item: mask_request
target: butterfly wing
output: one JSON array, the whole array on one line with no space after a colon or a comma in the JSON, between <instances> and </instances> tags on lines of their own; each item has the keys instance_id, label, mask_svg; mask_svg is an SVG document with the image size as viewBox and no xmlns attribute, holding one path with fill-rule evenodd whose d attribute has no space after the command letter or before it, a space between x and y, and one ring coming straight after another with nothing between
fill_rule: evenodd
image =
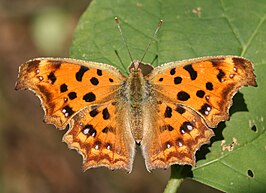
<instances>
[{"instance_id":1,"label":"butterfly wing","mask_svg":"<svg viewBox=\"0 0 266 193\"><path fill-rule=\"evenodd\" d=\"M199 149L202 144L209 143L210 139L213 135L213 131L208 127L215 127L221 121L228 119L228 111L231 104L233 95L243 86L251 85L256 87L256 82L254 73L252 63L245 59L240 57L230 56L222 56L220 57L210 57L170 63L161 66L154 69L152 73L146 77L148 81L152 86L154 96L154 100L149 103L145 109L150 109L145 116L147 122L151 123L148 127L144 127L144 132L142 144L142 148L148 170L158 168L166 168L173 164L184 164L195 165L195 152ZM150 132L148 128L152 128Z\"/></svg>"},{"instance_id":2,"label":"butterfly wing","mask_svg":"<svg viewBox=\"0 0 266 193\"><path fill-rule=\"evenodd\" d=\"M120 73L110 66L104 64L68 59L36 58L38 59L31 60L21 65L20 67L18 80L16 84L16 89L30 89L41 99L45 114L45 122L53 124L58 128L64 129L72 117L83 108L89 105L96 104L108 101L119 89L119 87L124 78Z\"/></svg>"},{"instance_id":3,"label":"butterfly wing","mask_svg":"<svg viewBox=\"0 0 266 193\"><path fill-rule=\"evenodd\" d=\"M130 160L134 155L132 148L135 144L131 135L126 131L130 129L124 125L125 121L118 118L119 112L123 112L123 108L118 111L118 104L120 100L118 96L120 91L122 82L126 79L120 72L113 67L105 64L68 59L38 58L29 61L21 65L18 80L16 84L16 89L27 89L31 90L41 99L43 108L45 112L45 122L53 124L58 128L63 129L70 123L70 127L64 139L70 147L78 150L83 156L85 169L92 167L102 166L106 166L112 169L117 168L123 168L127 170L131 170L132 164L132 160ZM112 128L112 132L105 132L103 125ZM97 143L101 142L102 146Z\"/></svg>"},{"instance_id":4,"label":"butterfly wing","mask_svg":"<svg viewBox=\"0 0 266 193\"><path fill-rule=\"evenodd\" d=\"M181 105L174 103L163 102L155 106L151 104L148 105L150 110L149 117L146 116L150 121L149 129L145 127L142 144L142 149L145 160L146 166L148 170L159 168L166 168L173 164L177 164L184 165L184 164L195 165L195 153L201 145L208 143L210 139L214 134L212 130L207 127L205 123L199 115L191 109ZM157 114L153 113L157 111Z\"/></svg>"},{"instance_id":5,"label":"butterfly wing","mask_svg":"<svg viewBox=\"0 0 266 193\"><path fill-rule=\"evenodd\" d=\"M66 133L63 139L69 146L70 148L78 150L83 157L83 166L84 170L95 167L102 166L108 167L110 169L125 169L131 173L135 149L135 142L131 134L130 129L125 120L128 118L128 112L124 105L114 100L112 100L104 104L91 106L83 110L73 117L73 118L70 122L71 129Z\"/></svg>"},{"instance_id":6,"label":"butterfly wing","mask_svg":"<svg viewBox=\"0 0 266 193\"><path fill-rule=\"evenodd\" d=\"M219 122L229 119L228 112L231 105L233 96L241 87L250 85L252 86L256 86L256 78L254 73L253 64L245 58L234 56L219 56L217 57L208 57L169 63L156 68L148 78L154 86L154 89L159 97L165 100L178 103L189 107L194 110L204 118L208 127L216 127Z\"/></svg>"}]
</instances>

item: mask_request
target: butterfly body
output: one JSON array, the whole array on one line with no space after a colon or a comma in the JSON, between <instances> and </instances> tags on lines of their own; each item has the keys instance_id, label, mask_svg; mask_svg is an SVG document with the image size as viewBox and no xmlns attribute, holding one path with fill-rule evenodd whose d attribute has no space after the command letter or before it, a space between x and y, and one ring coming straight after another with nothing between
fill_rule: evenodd
<instances>
[{"instance_id":1,"label":"butterfly body","mask_svg":"<svg viewBox=\"0 0 266 193\"><path fill-rule=\"evenodd\" d=\"M129 68L129 76L127 77L110 65L66 58L38 58L28 61L20 66L19 75L16 85L16 89L29 89L36 93L41 100L45 113L45 121L54 125L59 128L64 128L69 124L69 128L63 139L71 149L76 149L83 157L84 169L103 166L113 169L124 169L130 172L132 168L136 143L140 144L147 169L166 168L173 164L183 164L196 165L195 152L204 144L209 143L214 133L211 128L216 127L218 123L229 119L228 111L231 105L233 95L243 86L257 86L252 62L242 57L234 56L215 56L213 57L205 57L167 63L154 69L149 65L134 60Z\"/></svg>"},{"instance_id":2,"label":"butterfly body","mask_svg":"<svg viewBox=\"0 0 266 193\"><path fill-rule=\"evenodd\" d=\"M147 102L147 101L151 99L152 90L149 85L148 82L143 75L140 63L139 61L133 61L130 69L130 73L128 78L126 81L127 89L128 97L126 100L127 104L128 102L130 107L129 110L129 115L130 113L129 119L131 131L135 141L136 141L139 145L141 141L143 136L143 117L146 113L150 113L151 112L147 112L147 108L143 108Z\"/></svg>"}]
</instances>

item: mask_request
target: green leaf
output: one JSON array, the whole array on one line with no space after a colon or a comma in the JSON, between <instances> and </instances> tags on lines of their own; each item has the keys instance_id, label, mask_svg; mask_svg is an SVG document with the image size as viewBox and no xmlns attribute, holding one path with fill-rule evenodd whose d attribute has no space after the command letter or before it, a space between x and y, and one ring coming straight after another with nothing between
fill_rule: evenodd
<instances>
[{"instance_id":1,"label":"green leaf","mask_svg":"<svg viewBox=\"0 0 266 193\"><path fill-rule=\"evenodd\" d=\"M127 74L127 67L131 62L125 46L115 24L114 17L118 15L122 30L134 59L140 59L143 55L149 41L155 39L143 62L150 63L158 56L153 65L155 66L172 61L210 55L239 55L247 58L254 62L256 76L259 87L255 88L250 87L242 89L234 98L234 104L230 110L231 120L221 124L215 130L216 136L213 140L205 159L200 156L196 167L192 168L193 179L230 193L255 192L263 192L266 185L266 140L265 127L266 115L265 111L266 103L266 80L265 75L266 51L266 0L260 0L203 0L199 1L195 0L166 0L162 1L148 0L143 1L115 0L111 1L95 0L90 5L81 18L74 36L73 44L71 48L71 57L110 64L120 69L123 73ZM160 19L165 20L156 38L151 37ZM117 51L124 65L122 65L114 51ZM198 154L204 153L205 147Z\"/></svg>"}]
</instances>

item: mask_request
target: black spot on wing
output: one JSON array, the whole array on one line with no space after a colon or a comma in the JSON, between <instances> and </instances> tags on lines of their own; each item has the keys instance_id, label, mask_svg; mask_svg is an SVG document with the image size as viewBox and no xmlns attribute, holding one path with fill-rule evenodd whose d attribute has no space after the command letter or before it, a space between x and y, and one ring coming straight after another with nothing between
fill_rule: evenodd
<instances>
[{"instance_id":1,"label":"black spot on wing","mask_svg":"<svg viewBox=\"0 0 266 193\"><path fill-rule=\"evenodd\" d=\"M88 69L89 71L89 68L85 66L81 66L79 70L76 74L76 80L81 82L84 74Z\"/></svg>"},{"instance_id":2,"label":"black spot on wing","mask_svg":"<svg viewBox=\"0 0 266 193\"><path fill-rule=\"evenodd\" d=\"M205 94L206 93L202 90L198 90L196 93L196 96L200 98L203 98Z\"/></svg>"},{"instance_id":3,"label":"black spot on wing","mask_svg":"<svg viewBox=\"0 0 266 193\"><path fill-rule=\"evenodd\" d=\"M94 137L96 136L97 132L94 128L93 125L87 124L87 126L86 124L82 130L83 134Z\"/></svg>"},{"instance_id":4,"label":"black spot on wing","mask_svg":"<svg viewBox=\"0 0 266 193\"><path fill-rule=\"evenodd\" d=\"M178 76L174 78L174 84L180 84L182 82L182 78L179 76Z\"/></svg>"},{"instance_id":5,"label":"black spot on wing","mask_svg":"<svg viewBox=\"0 0 266 193\"><path fill-rule=\"evenodd\" d=\"M165 110L164 116L166 117L164 118L171 118L172 116L172 108L168 106L167 106Z\"/></svg>"},{"instance_id":6,"label":"black spot on wing","mask_svg":"<svg viewBox=\"0 0 266 193\"><path fill-rule=\"evenodd\" d=\"M206 89L209 90L213 90L213 84L211 82L207 82L206 85Z\"/></svg>"},{"instance_id":7,"label":"black spot on wing","mask_svg":"<svg viewBox=\"0 0 266 193\"><path fill-rule=\"evenodd\" d=\"M180 114L186 113L185 112L186 110L182 107L181 106L177 106L177 108L175 110Z\"/></svg>"},{"instance_id":8,"label":"black spot on wing","mask_svg":"<svg viewBox=\"0 0 266 193\"><path fill-rule=\"evenodd\" d=\"M222 82L224 77L225 77L225 74L223 70L219 69L218 68L219 72L217 76L217 77L220 82Z\"/></svg>"},{"instance_id":9,"label":"black spot on wing","mask_svg":"<svg viewBox=\"0 0 266 193\"><path fill-rule=\"evenodd\" d=\"M48 78L51 82L51 84L55 84L54 83L57 79L54 73L55 72L51 72L48 76Z\"/></svg>"},{"instance_id":10,"label":"black spot on wing","mask_svg":"<svg viewBox=\"0 0 266 193\"><path fill-rule=\"evenodd\" d=\"M69 99L72 100L76 98L77 96L76 92L70 92L68 95Z\"/></svg>"},{"instance_id":11,"label":"black spot on wing","mask_svg":"<svg viewBox=\"0 0 266 193\"><path fill-rule=\"evenodd\" d=\"M66 84L62 84L60 87L60 92L62 93L67 91L68 89L67 85Z\"/></svg>"},{"instance_id":12,"label":"black spot on wing","mask_svg":"<svg viewBox=\"0 0 266 193\"><path fill-rule=\"evenodd\" d=\"M177 97L177 99L183 101L187 101L190 97L190 96L187 92L183 91L179 91L181 92L178 92Z\"/></svg>"},{"instance_id":13,"label":"black spot on wing","mask_svg":"<svg viewBox=\"0 0 266 193\"><path fill-rule=\"evenodd\" d=\"M91 117L95 117L99 112L97 109L93 109L93 110L89 112L89 113Z\"/></svg>"},{"instance_id":14,"label":"black spot on wing","mask_svg":"<svg viewBox=\"0 0 266 193\"><path fill-rule=\"evenodd\" d=\"M92 102L96 100L96 97L94 93L92 92L90 92L88 93L83 96L83 100L87 102Z\"/></svg>"},{"instance_id":15,"label":"black spot on wing","mask_svg":"<svg viewBox=\"0 0 266 193\"><path fill-rule=\"evenodd\" d=\"M170 75L174 75L176 72L176 68L174 68L170 70Z\"/></svg>"},{"instance_id":16,"label":"black spot on wing","mask_svg":"<svg viewBox=\"0 0 266 193\"><path fill-rule=\"evenodd\" d=\"M208 115L210 110L211 110L210 104L209 106L207 103L204 103L201 108L200 110L199 108L199 112L203 114L204 115Z\"/></svg>"},{"instance_id":17,"label":"black spot on wing","mask_svg":"<svg viewBox=\"0 0 266 193\"><path fill-rule=\"evenodd\" d=\"M106 108L104 109L103 109L102 113L104 121L105 120L106 120L110 118L110 116L109 112L107 108Z\"/></svg>"},{"instance_id":18,"label":"black spot on wing","mask_svg":"<svg viewBox=\"0 0 266 193\"><path fill-rule=\"evenodd\" d=\"M68 117L74 114L74 112L71 107L67 105L68 106L63 107L62 111L66 118L67 117Z\"/></svg>"},{"instance_id":19,"label":"black spot on wing","mask_svg":"<svg viewBox=\"0 0 266 193\"><path fill-rule=\"evenodd\" d=\"M109 130L108 126L107 128L106 126L102 131L103 133L107 133Z\"/></svg>"},{"instance_id":20,"label":"black spot on wing","mask_svg":"<svg viewBox=\"0 0 266 193\"><path fill-rule=\"evenodd\" d=\"M97 74L98 76L102 76L102 70L98 69L97 70Z\"/></svg>"},{"instance_id":21,"label":"black spot on wing","mask_svg":"<svg viewBox=\"0 0 266 193\"><path fill-rule=\"evenodd\" d=\"M99 80L97 78L93 77L90 79L90 81L91 83L96 86L97 85L99 84Z\"/></svg>"},{"instance_id":22,"label":"black spot on wing","mask_svg":"<svg viewBox=\"0 0 266 193\"><path fill-rule=\"evenodd\" d=\"M193 69L192 64L188 64L190 65L187 65L183 67L190 75L191 80L195 80L197 77L197 71L196 71Z\"/></svg>"},{"instance_id":23,"label":"black spot on wing","mask_svg":"<svg viewBox=\"0 0 266 193\"><path fill-rule=\"evenodd\" d=\"M190 132L193 128L193 126L190 122L186 121L184 122L183 123L180 127L180 133L182 134Z\"/></svg>"}]
</instances>

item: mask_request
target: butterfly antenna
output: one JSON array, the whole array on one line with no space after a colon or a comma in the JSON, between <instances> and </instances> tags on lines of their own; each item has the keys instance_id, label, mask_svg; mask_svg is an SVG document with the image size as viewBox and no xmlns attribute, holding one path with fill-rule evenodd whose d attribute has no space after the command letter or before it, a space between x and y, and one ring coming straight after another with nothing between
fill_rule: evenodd
<instances>
[{"instance_id":1,"label":"butterfly antenna","mask_svg":"<svg viewBox=\"0 0 266 193\"><path fill-rule=\"evenodd\" d=\"M125 44L129 55L131 60L132 63L133 61L133 59L128 46L127 42L124 37L119 23L118 17L115 17L115 19L118 29Z\"/></svg>"},{"instance_id":2,"label":"butterfly antenna","mask_svg":"<svg viewBox=\"0 0 266 193\"><path fill-rule=\"evenodd\" d=\"M154 32L153 36L149 43L148 44L148 45L145 50L144 54L140 61L141 63L143 61L144 57L145 57L147 52L150 47L150 46L153 41L161 26L163 22L163 20L160 20L156 29Z\"/></svg>"},{"instance_id":3,"label":"butterfly antenna","mask_svg":"<svg viewBox=\"0 0 266 193\"><path fill-rule=\"evenodd\" d=\"M122 66L126 73L127 69L127 68L124 64L117 50L115 50L115 53L119 60Z\"/></svg>"}]
</instances>

